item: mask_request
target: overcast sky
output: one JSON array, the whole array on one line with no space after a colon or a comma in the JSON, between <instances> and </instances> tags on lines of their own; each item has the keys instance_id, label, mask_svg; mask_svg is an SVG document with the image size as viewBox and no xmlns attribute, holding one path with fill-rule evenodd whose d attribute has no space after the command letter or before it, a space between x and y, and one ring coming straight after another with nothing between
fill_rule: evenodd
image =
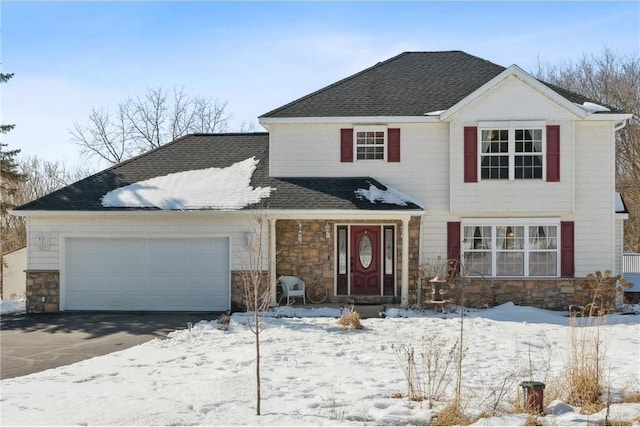
<instances>
[{"instance_id":1,"label":"overcast sky","mask_svg":"<svg viewBox=\"0 0 640 427\"><path fill-rule=\"evenodd\" d=\"M15 77L2 87L2 124L15 123L16 128L2 138L12 148L20 148L23 155L38 155L47 160L64 160L71 164L79 163L78 148L70 143L69 131L75 121L85 123L92 108L104 107L113 110L130 96L142 95L147 88L182 86L188 94L215 98L227 102L227 111L234 117L229 130L238 130L243 122L257 123L258 116L295 99L405 51L461 50L504 66L516 64L526 71L535 71L538 61L555 64L580 59L583 54L599 54L605 46L622 55L640 52L640 2L271 2L17 2L1 1L2 73L15 73Z\"/></svg>"}]
</instances>

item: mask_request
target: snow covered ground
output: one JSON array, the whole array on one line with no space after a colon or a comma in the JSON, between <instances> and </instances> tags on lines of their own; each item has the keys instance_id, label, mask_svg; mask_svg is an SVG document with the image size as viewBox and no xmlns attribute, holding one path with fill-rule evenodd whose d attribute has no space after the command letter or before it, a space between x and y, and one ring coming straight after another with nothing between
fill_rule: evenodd
<instances>
[{"instance_id":1,"label":"snow covered ground","mask_svg":"<svg viewBox=\"0 0 640 427\"><path fill-rule=\"evenodd\" d=\"M4 314L19 313L25 312L25 306L26 302L25 298L20 300L0 300L0 314Z\"/></svg>"},{"instance_id":2,"label":"snow covered ground","mask_svg":"<svg viewBox=\"0 0 640 427\"><path fill-rule=\"evenodd\" d=\"M431 411L426 401L414 402L397 395L407 395L406 383L396 355L398 346L413 345L417 362L421 363L421 354L428 351L427 342L434 337L447 342L441 348L454 344L460 332L460 314L439 314L388 310L386 319L363 319L364 329L352 331L342 329L336 322L337 309L301 310L286 308L277 315L308 317L271 317L261 337L262 367L262 416L255 416L255 344L244 314L233 314L228 331L219 330L215 321L202 321L191 328L172 332L168 339L156 340L119 352L31 375L1 381L1 425L327 425L425 425L444 403L437 403ZM509 303L495 308L469 312L463 322L466 351L463 361L462 390L466 413L471 416L486 414L476 425L524 425L526 414L491 413L493 407L509 411L511 401L521 393L519 382L530 378L550 384L563 376L569 352L569 320L564 313L515 306ZM601 330L605 333L607 379L613 395L640 391L640 315L609 315ZM547 415L538 419L546 425L588 425L604 419L604 412L583 416L578 410L561 402L545 400ZM640 426L640 402L611 405L609 419L626 420ZM455 376L452 372L447 394L454 392ZM496 396L501 389L505 395L496 406Z\"/></svg>"}]
</instances>

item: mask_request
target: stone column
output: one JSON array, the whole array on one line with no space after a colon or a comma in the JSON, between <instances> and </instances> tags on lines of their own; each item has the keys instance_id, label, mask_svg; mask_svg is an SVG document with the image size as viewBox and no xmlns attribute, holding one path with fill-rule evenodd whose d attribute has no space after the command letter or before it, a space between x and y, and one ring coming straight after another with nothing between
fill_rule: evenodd
<instances>
[{"instance_id":1,"label":"stone column","mask_svg":"<svg viewBox=\"0 0 640 427\"><path fill-rule=\"evenodd\" d=\"M60 310L60 275L58 270L27 270L26 275L26 313L57 312Z\"/></svg>"},{"instance_id":2,"label":"stone column","mask_svg":"<svg viewBox=\"0 0 640 427\"><path fill-rule=\"evenodd\" d=\"M402 265L401 272L402 270L401 283L401 295L400 302L402 307L408 307L409 279L409 222L410 218L407 217L402 219Z\"/></svg>"},{"instance_id":3,"label":"stone column","mask_svg":"<svg viewBox=\"0 0 640 427\"><path fill-rule=\"evenodd\" d=\"M277 281L276 272L276 219L269 219L268 222L269 225L268 230L269 258L269 285L271 289L271 305L273 306L277 305L276 292L276 279Z\"/></svg>"}]
</instances>

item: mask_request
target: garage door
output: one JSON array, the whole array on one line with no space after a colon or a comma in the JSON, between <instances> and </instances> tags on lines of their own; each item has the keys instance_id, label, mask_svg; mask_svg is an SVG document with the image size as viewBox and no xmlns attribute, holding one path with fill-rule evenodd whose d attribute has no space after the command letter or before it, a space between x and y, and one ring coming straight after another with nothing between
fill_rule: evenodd
<instances>
[{"instance_id":1,"label":"garage door","mask_svg":"<svg viewBox=\"0 0 640 427\"><path fill-rule=\"evenodd\" d=\"M141 239L115 238L111 239L66 238L65 242L64 297L63 310L131 310L154 311L221 311L230 309L229 241L225 238L215 239L175 238Z\"/></svg>"}]
</instances>

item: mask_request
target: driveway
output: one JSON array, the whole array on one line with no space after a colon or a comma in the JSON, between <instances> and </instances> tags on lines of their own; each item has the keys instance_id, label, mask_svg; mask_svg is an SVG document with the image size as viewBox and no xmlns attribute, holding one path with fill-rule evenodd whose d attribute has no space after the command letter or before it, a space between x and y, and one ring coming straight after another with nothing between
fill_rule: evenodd
<instances>
[{"instance_id":1,"label":"driveway","mask_svg":"<svg viewBox=\"0 0 640 427\"><path fill-rule=\"evenodd\" d=\"M125 349L158 338L163 339L173 330L187 328L187 322L195 323L201 320L212 320L217 318L219 313L186 313L182 312L160 313L98 313L76 312L70 313L16 315L4 315L0 317L0 379L17 377L77 362L86 359Z\"/></svg>"}]
</instances>

